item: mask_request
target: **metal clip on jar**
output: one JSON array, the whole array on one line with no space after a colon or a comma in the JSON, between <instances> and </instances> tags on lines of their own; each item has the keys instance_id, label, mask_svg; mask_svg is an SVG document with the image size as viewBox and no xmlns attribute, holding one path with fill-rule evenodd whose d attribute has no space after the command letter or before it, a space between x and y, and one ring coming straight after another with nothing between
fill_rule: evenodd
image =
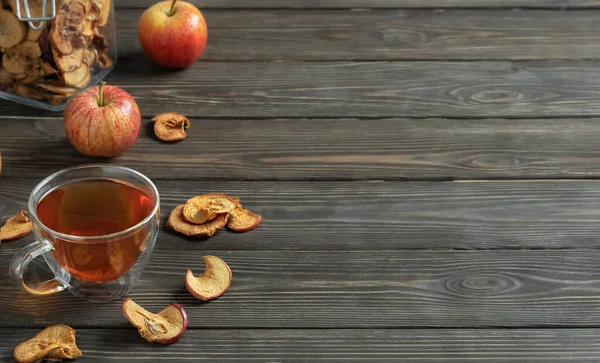
<instances>
[{"instance_id":1,"label":"metal clip on jar","mask_svg":"<svg viewBox=\"0 0 600 363\"><path fill-rule=\"evenodd\" d=\"M115 66L117 58L114 6L112 0L0 0L0 22L3 26L0 30L0 98L51 111L63 111L70 97L80 91L103 80Z\"/></svg>"}]
</instances>

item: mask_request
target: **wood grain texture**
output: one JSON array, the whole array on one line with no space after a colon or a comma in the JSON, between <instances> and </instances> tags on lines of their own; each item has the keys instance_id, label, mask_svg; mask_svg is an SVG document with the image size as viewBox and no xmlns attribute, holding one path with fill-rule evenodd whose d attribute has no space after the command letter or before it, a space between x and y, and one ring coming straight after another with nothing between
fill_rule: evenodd
<instances>
[{"instance_id":1,"label":"wood grain texture","mask_svg":"<svg viewBox=\"0 0 600 363\"><path fill-rule=\"evenodd\" d=\"M503 0L499 1L489 0L330 0L326 1L318 0L255 0L251 1L241 0L189 0L201 9L210 8L236 8L240 9L257 8L279 8L300 9L307 8L311 9L322 8L401 8L405 7L412 8L437 8L441 7L454 8L466 7L495 8L511 8L515 7L567 9L572 8L600 8L599 0ZM120 8L130 7L145 8L156 2L152 0L120 0L115 5Z\"/></svg>"},{"instance_id":2,"label":"wood grain texture","mask_svg":"<svg viewBox=\"0 0 600 363\"><path fill-rule=\"evenodd\" d=\"M201 250L194 254L183 250L156 250L146 270L129 296L147 309L157 312L172 302L180 303L188 314L190 328L367 328L450 327L600 327L600 249L589 250L481 251L224 251ZM50 324L63 323L77 327L101 327L120 328L129 326L121 311L122 301L91 305L66 293L48 297L38 297L17 290L5 275L0 277L0 312L4 318L1 327L44 327ZM233 279L230 289L218 299L204 304L192 297L183 285L187 267L199 275L203 270L202 254L222 257L232 269ZM17 247L8 244L0 250L3 272Z\"/></svg>"},{"instance_id":3,"label":"wood grain texture","mask_svg":"<svg viewBox=\"0 0 600 363\"><path fill-rule=\"evenodd\" d=\"M600 211L597 206L600 199L600 182L485 182L481 183L355 182L252 182L156 181L161 194L162 226L173 207L194 195L220 191L240 197L244 206L262 215L263 221L260 227L252 232L240 234L223 231L208 240L189 239L167 230L160 234L157 246L161 249L220 250L388 250L438 248L478 249L485 248L558 248L597 247L600 233ZM34 186L34 181L19 179L0 179L0 221L4 220L26 206L27 197ZM31 241L31 235L22 242Z\"/></svg>"},{"instance_id":4,"label":"wood grain texture","mask_svg":"<svg viewBox=\"0 0 600 363\"><path fill-rule=\"evenodd\" d=\"M598 59L600 55L600 29L595 11L573 11L563 12L534 10L516 11L510 10L380 10L367 11L333 10L305 11L265 10L242 11L232 10L208 10L204 12L209 29L209 38L202 60L207 61L294 60L410 60L433 59L439 60L454 59L476 60L509 59L525 60L536 59ZM128 58L142 53L137 34L137 21L144 9L122 9L117 13L118 29L118 49Z\"/></svg>"},{"instance_id":5,"label":"wood grain texture","mask_svg":"<svg viewBox=\"0 0 600 363\"><path fill-rule=\"evenodd\" d=\"M597 76L598 63L590 61L548 62L359 62L200 62L185 71L173 72L161 71L138 57L121 60L107 80L111 84L123 87L135 97L145 117L152 117L158 113L177 111L191 117L260 118L292 117L299 118L327 118L361 117L377 118L409 116L422 117L553 117L600 116L600 105L595 101L600 95L600 80ZM23 116L27 111L21 105L0 101L3 116ZM44 116L57 114L32 112L28 115Z\"/></svg>"},{"instance_id":6,"label":"wood grain texture","mask_svg":"<svg viewBox=\"0 0 600 363\"><path fill-rule=\"evenodd\" d=\"M511 178L600 178L599 119L496 119L474 120L436 119L397 119L363 120L349 119L331 120L323 119L301 120L288 119L256 120L243 119L225 120L193 118L187 139L177 144L164 144L155 139L150 120L144 119L141 133L134 147L118 158L101 161L129 166L155 179L306 180L349 180L366 179L389 180L429 180ZM80 154L67 141L61 119L0 118L0 150L3 156L2 176L40 179L64 167L100 161Z\"/></svg>"},{"instance_id":7,"label":"wood grain texture","mask_svg":"<svg viewBox=\"0 0 600 363\"><path fill-rule=\"evenodd\" d=\"M351 330L347 329L327 330L237 330L189 329L177 343L169 346L151 346L140 338L134 328L126 329L77 329L76 340L84 355L76 362L124 362L132 360L147 362L187 362L191 361L226 362L329 362L333 361L372 362L406 361L429 362L535 362L594 362L600 359L600 350L597 343L600 329L553 329L479 330L417 329L404 330L388 329L384 330L370 329ZM34 335L38 329L3 329L3 337L0 341L0 359L7 362L12 361L12 351L16 345Z\"/></svg>"}]
</instances>

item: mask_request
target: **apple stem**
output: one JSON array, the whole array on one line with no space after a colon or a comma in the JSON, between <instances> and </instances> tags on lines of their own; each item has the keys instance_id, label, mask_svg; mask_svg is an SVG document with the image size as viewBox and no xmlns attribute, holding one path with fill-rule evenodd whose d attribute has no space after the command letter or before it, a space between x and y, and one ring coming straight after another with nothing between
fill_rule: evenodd
<instances>
[{"instance_id":1,"label":"apple stem","mask_svg":"<svg viewBox=\"0 0 600 363\"><path fill-rule=\"evenodd\" d=\"M106 82L102 81L99 85L99 91L98 106L103 108L104 104L103 89Z\"/></svg>"},{"instance_id":2,"label":"apple stem","mask_svg":"<svg viewBox=\"0 0 600 363\"><path fill-rule=\"evenodd\" d=\"M173 16L175 12L175 5L177 1L178 0L173 0L171 6L169 14L169 16Z\"/></svg>"}]
</instances>

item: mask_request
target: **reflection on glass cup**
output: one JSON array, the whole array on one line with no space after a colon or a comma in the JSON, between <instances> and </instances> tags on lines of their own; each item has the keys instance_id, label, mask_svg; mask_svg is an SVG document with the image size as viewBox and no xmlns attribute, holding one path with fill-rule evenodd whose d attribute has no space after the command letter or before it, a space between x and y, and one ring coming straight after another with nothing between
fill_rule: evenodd
<instances>
[{"instance_id":1,"label":"reflection on glass cup","mask_svg":"<svg viewBox=\"0 0 600 363\"><path fill-rule=\"evenodd\" d=\"M47 295L67 289L75 295L93 301L106 301L120 298L131 290L147 263L156 241L159 223L159 194L154 184L145 176L131 169L118 166L97 164L79 166L62 170L48 177L35 187L29 198L28 209L36 242L25 247L15 255L11 263L10 272L13 281L24 290L37 295ZM46 263L55 275L54 279L40 283L27 284L23 277L29 263L40 255L44 257Z\"/></svg>"}]
</instances>

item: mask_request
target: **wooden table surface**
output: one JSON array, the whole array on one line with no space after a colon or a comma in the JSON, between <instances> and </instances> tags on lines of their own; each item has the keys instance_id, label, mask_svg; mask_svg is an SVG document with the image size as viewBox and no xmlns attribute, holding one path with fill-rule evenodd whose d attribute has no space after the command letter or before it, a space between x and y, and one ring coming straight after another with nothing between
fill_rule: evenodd
<instances>
[{"instance_id":1,"label":"wooden table surface","mask_svg":"<svg viewBox=\"0 0 600 363\"><path fill-rule=\"evenodd\" d=\"M263 225L248 234L222 232L205 241L188 239L162 229L149 265L129 297L155 313L171 302L181 303L189 314L190 328L177 344L161 346L147 344L121 314L120 302L89 304L66 293L41 298L18 291L8 279L8 261L32 236L0 246L0 362L11 362L13 347L48 325L62 323L74 327L83 356L77 362L235 362L407 361L412 362L600 362L600 43L600 0L196 0L207 20L210 38L202 60L186 71L170 72L153 67L143 54L136 37L136 20L152 0L117 0L119 63L107 80L134 95L143 113L143 128L135 146L119 158L103 161L131 167L154 179L162 196L162 226L170 209L194 195L218 190L241 197L246 207L263 215ZM24 208L30 191L42 178L64 167L98 161L78 154L67 141L60 116L0 100L0 149L4 160L0 182L0 221ZM182 285L186 268L202 271L205 254L221 256L233 269L233 282L227 294L209 304L195 300ZM184 113L193 120L187 140L170 146L154 139L149 119L167 110Z\"/></svg>"}]
</instances>

